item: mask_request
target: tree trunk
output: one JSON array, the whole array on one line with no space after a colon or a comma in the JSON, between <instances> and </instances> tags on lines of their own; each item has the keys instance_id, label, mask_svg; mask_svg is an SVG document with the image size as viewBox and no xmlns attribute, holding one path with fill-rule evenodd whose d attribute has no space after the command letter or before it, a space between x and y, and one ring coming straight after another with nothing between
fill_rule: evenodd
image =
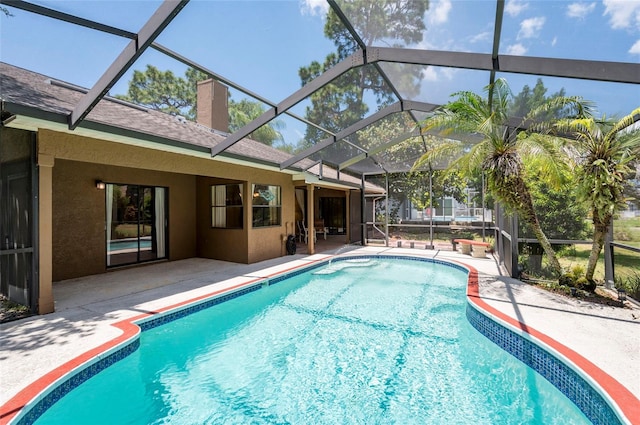
<instances>
[{"instance_id":1,"label":"tree trunk","mask_svg":"<svg viewBox=\"0 0 640 425\"><path fill-rule=\"evenodd\" d=\"M538 241L542 247L547 257L547 259L551 267L554 272L558 277L562 275L563 270L551 245L541 228L537 217L534 212L534 220L527 221L531 227Z\"/></svg>"},{"instance_id":2,"label":"tree trunk","mask_svg":"<svg viewBox=\"0 0 640 425\"><path fill-rule=\"evenodd\" d=\"M594 230L593 241L585 276L589 282L593 281L593 278L599 257L603 247L606 234L607 234L609 225L611 221L610 215L601 220L598 219L595 210L593 213L593 220Z\"/></svg>"},{"instance_id":3,"label":"tree trunk","mask_svg":"<svg viewBox=\"0 0 640 425\"><path fill-rule=\"evenodd\" d=\"M550 266L557 277L562 276L563 270L557 258L556 254L541 227L533 205L533 201L531 195L525 182L521 175L512 176L511 185L505 185L502 189L503 200L504 199L511 203L511 207L519 214L521 219L527 222L530 226L535 236L545 253ZM506 178L503 182L509 182Z\"/></svg>"}]
</instances>

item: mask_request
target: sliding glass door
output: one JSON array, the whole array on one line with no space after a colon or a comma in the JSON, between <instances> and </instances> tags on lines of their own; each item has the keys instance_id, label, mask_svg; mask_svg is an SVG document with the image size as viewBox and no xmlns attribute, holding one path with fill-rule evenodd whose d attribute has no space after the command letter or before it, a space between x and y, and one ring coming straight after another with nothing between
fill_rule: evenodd
<instances>
[{"instance_id":1,"label":"sliding glass door","mask_svg":"<svg viewBox=\"0 0 640 425\"><path fill-rule=\"evenodd\" d=\"M166 188L147 186L119 184L106 184L106 235L107 263L108 267L118 266L166 258L166 228L167 224L166 215L167 208L166 201Z\"/></svg>"}]
</instances>

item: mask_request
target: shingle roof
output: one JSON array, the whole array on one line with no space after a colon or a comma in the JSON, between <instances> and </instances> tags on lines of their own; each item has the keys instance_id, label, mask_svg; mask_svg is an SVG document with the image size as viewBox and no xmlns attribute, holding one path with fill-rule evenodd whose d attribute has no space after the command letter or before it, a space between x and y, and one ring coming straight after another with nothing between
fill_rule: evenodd
<instances>
[{"instance_id":1,"label":"shingle roof","mask_svg":"<svg viewBox=\"0 0 640 425\"><path fill-rule=\"evenodd\" d=\"M143 134L187 145L208 149L220 143L225 139L225 135L201 125L170 114L129 104L106 96L93 108L86 118L87 123L95 123ZM0 97L3 101L59 115L63 117L68 116L84 95L85 89L54 80L44 75L0 62ZM227 150L228 154L263 163L268 162L276 166L293 156L287 153L253 140L244 138ZM323 171L324 176L352 185L361 183L358 178L342 173L338 176L336 171L325 165ZM319 175L319 167L314 168L312 160L304 160L298 163L303 168L311 167L309 173ZM370 186L375 190L380 188Z\"/></svg>"},{"instance_id":2,"label":"shingle roof","mask_svg":"<svg viewBox=\"0 0 640 425\"><path fill-rule=\"evenodd\" d=\"M225 136L215 133L209 129L194 122L179 119L175 116L154 110L127 105L107 97L100 101L87 117L88 121L104 124L168 139L188 144L210 148L224 140ZM4 100L50 112L66 115L70 114L79 100L83 97L84 93L66 86L52 84L52 80L46 76L9 65L5 63L0 63L0 73L1 77L0 94ZM289 154L249 139L243 139L235 149L229 149L230 153L268 161L277 164L289 158Z\"/></svg>"}]
</instances>

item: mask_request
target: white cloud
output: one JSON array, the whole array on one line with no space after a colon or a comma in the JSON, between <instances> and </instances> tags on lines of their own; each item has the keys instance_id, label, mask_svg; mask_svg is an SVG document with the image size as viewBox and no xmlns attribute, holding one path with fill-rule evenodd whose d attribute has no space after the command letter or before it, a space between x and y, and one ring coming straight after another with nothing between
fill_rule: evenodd
<instances>
[{"instance_id":1,"label":"white cloud","mask_svg":"<svg viewBox=\"0 0 640 425\"><path fill-rule=\"evenodd\" d=\"M602 0L605 7L604 16L609 15L610 17L609 21L613 29L617 29L634 28L640 30L640 1L622 0Z\"/></svg>"},{"instance_id":2,"label":"white cloud","mask_svg":"<svg viewBox=\"0 0 640 425\"><path fill-rule=\"evenodd\" d=\"M511 45L507 47L506 52L507 54L511 55L520 56L524 55L527 51L527 48L522 45L523 44L518 43L518 44Z\"/></svg>"},{"instance_id":3,"label":"white cloud","mask_svg":"<svg viewBox=\"0 0 640 425\"><path fill-rule=\"evenodd\" d=\"M470 42L472 43L483 42L491 39L493 33L489 31L485 31L485 32L480 33L470 38Z\"/></svg>"},{"instance_id":4,"label":"white cloud","mask_svg":"<svg viewBox=\"0 0 640 425\"><path fill-rule=\"evenodd\" d=\"M428 40L426 35L421 42L417 44L415 48L419 49L428 50L454 50L455 40L453 39L446 39L438 35L434 36L435 33L431 33L432 37Z\"/></svg>"},{"instance_id":5,"label":"white cloud","mask_svg":"<svg viewBox=\"0 0 640 425\"><path fill-rule=\"evenodd\" d=\"M520 30L517 36L517 39L521 39L532 38L537 37L539 33L543 27L546 20L546 17L534 17L522 21L520 26Z\"/></svg>"},{"instance_id":6,"label":"white cloud","mask_svg":"<svg viewBox=\"0 0 640 425\"><path fill-rule=\"evenodd\" d=\"M451 0L439 0L436 2L432 3L427 13L429 18L429 23L436 25L446 23L448 20L449 16L452 6Z\"/></svg>"},{"instance_id":7,"label":"white cloud","mask_svg":"<svg viewBox=\"0 0 640 425\"><path fill-rule=\"evenodd\" d=\"M452 68L438 67L430 66L422 71L421 76L421 80L427 82L434 82L451 81L458 69Z\"/></svg>"},{"instance_id":8,"label":"white cloud","mask_svg":"<svg viewBox=\"0 0 640 425\"><path fill-rule=\"evenodd\" d=\"M438 74L435 68L430 66L423 70L421 76L423 81L428 81L435 82L439 80L438 75Z\"/></svg>"},{"instance_id":9,"label":"white cloud","mask_svg":"<svg viewBox=\"0 0 640 425\"><path fill-rule=\"evenodd\" d=\"M629 53L634 54L640 55L640 40L637 40L631 48L630 47Z\"/></svg>"},{"instance_id":10,"label":"white cloud","mask_svg":"<svg viewBox=\"0 0 640 425\"><path fill-rule=\"evenodd\" d=\"M566 13L568 17L574 18L583 19L589 14L595 10L596 5L595 1L591 3L572 3L567 6L567 11Z\"/></svg>"},{"instance_id":11,"label":"white cloud","mask_svg":"<svg viewBox=\"0 0 640 425\"><path fill-rule=\"evenodd\" d=\"M551 43L551 46L554 47L557 43L557 37L558 36L554 37Z\"/></svg>"},{"instance_id":12,"label":"white cloud","mask_svg":"<svg viewBox=\"0 0 640 425\"><path fill-rule=\"evenodd\" d=\"M457 68L442 68L440 71L441 76L445 79L450 81L453 80L455 74L461 70Z\"/></svg>"},{"instance_id":13,"label":"white cloud","mask_svg":"<svg viewBox=\"0 0 640 425\"><path fill-rule=\"evenodd\" d=\"M517 16L518 15L523 11L528 8L529 4L519 0L511 0L506 2L505 9L504 9L507 14L513 17Z\"/></svg>"},{"instance_id":14,"label":"white cloud","mask_svg":"<svg viewBox=\"0 0 640 425\"><path fill-rule=\"evenodd\" d=\"M324 17L328 11L330 5L324 0L300 0L300 9L303 15L307 14L313 16L319 15Z\"/></svg>"}]
</instances>

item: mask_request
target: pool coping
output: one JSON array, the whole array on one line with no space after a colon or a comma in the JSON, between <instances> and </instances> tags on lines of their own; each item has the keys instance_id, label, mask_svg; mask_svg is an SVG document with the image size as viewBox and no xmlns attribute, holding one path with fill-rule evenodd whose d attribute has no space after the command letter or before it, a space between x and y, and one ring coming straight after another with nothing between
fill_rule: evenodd
<instances>
[{"instance_id":1,"label":"pool coping","mask_svg":"<svg viewBox=\"0 0 640 425\"><path fill-rule=\"evenodd\" d=\"M364 253L326 257L313 260L229 286L192 298L115 322L110 325L120 330L122 334L96 347L85 352L60 366L55 368L30 384L0 407L0 424L19 422L42 400L65 383L97 363L111 356L138 340L140 333L147 323L156 319L166 318L169 311L180 314L189 306L199 305L213 299L218 299L244 290L250 287L258 287L267 283L274 277L281 279L318 267L335 259L342 261L350 258L367 257L407 258L422 261L441 263L464 269L468 272L467 301L493 320L512 330L555 355L578 373L598 392L603 396L622 423L635 424L640 422L631 422L630 418L637 417L640 401L625 387L616 380L579 354L542 333L501 312L483 301L479 293L478 272L475 267L450 258L445 259L425 258L409 254Z\"/></svg>"},{"instance_id":2,"label":"pool coping","mask_svg":"<svg viewBox=\"0 0 640 425\"><path fill-rule=\"evenodd\" d=\"M565 366L580 376L593 390L599 394L613 411L621 423L634 425L640 423L640 401L625 387L618 381L580 354L543 333L515 319L491 306L482 299L479 289L478 272L472 266L466 265L469 270L469 276L467 290L467 299L470 306L500 325L532 343L550 354ZM568 396L562 388L558 388L553 381L553 385ZM501 347L513 355L508 349ZM637 418L633 423L631 418Z\"/></svg>"}]
</instances>

